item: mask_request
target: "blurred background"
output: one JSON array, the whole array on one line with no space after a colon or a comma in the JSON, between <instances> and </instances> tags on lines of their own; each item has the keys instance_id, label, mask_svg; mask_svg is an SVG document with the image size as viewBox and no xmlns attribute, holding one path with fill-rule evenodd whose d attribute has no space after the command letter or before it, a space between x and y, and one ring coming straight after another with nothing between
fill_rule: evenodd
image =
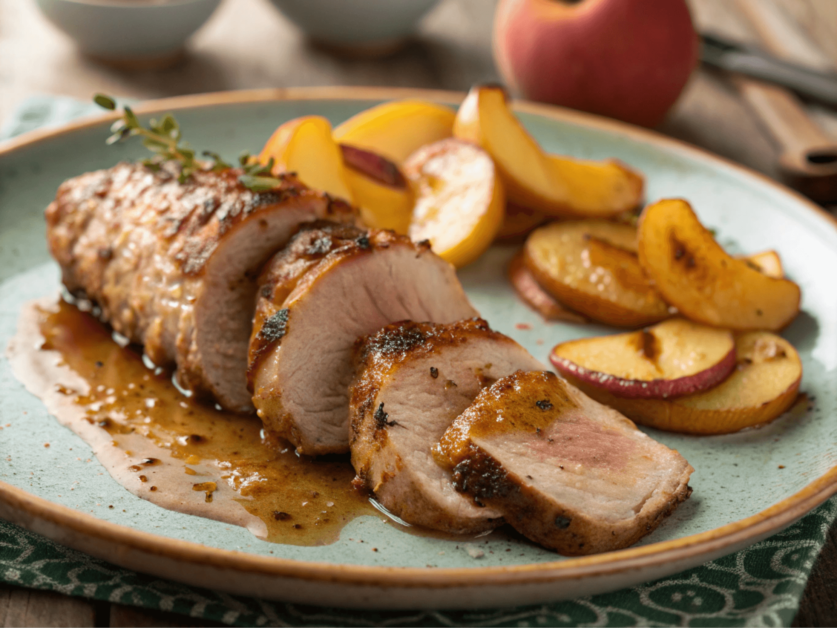
<instances>
[{"instance_id":1,"label":"blurred background","mask_svg":"<svg viewBox=\"0 0 837 628\"><path fill-rule=\"evenodd\" d=\"M518 16L497 24L497 40L511 38L512 46L534 47L532 59L500 73L492 46L498 0L357 0L349 3L330 0L110 0L0 0L0 126L26 98L40 94L63 95L87 101L96 90L137 100L225 90L301 86L356 85L420 87L464 91L478 81L502 81L518 87L516 95L545 99L538 85L558 84L576 61L581 65L609 46L611 24L566 20L564 25L547 24L539 37L532 33L532 23ZM801 138L828 149L837 136L837 115L827 106L805 104L801 112L786 113L787 102L718 69L699 64L686 84L690 68L667 68L675 77L674 97L685 82L682 94L662 121L650 120L659 130L779 178L779 156ZM837 64L837 2L833 0L687 0L695 30L758 47L779 58L817 70L833 71ZM680 28L664 10L640 10L652 0L605 0L613 20L629 19L631 30L647 40ZM607 73L624 72L623 81L632 81L630 71L650 54L657 69L678 63L668 49L638 53ZM567 50L551 50L544 41L565 39L565 35L584 42L585 54L566 60ZM596 104L573 98L573 94L551 94L552 99L594 110ZM817 159L820 170L836 167L837 153ZM771 108L779 108L779 128L770 128ZM640 18L617 16L620 2ZM652 102L658 89L646 88ZM647 104L666 109L669 102ZM125 26L126 7L132 11Z\"/></svg>"}]
</instances>

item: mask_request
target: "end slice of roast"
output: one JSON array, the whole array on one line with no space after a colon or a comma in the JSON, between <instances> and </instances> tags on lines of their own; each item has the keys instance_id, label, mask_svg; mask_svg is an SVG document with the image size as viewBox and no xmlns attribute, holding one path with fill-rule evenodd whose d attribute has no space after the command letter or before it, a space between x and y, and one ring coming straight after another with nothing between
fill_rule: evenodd
<instances>
[{"instance_id":1,"label":"end slice of roast","mask_svg":"<svg viewBox=\"0 0 837 628\"><path fill-rule=\"evenodd\" d=\"M651 439L615 410L595 402L551 372L519 372L501 379L481 392L472 405L457 418L443 436L435 452L438 459L452 471L456 488L503 513L506 521L530 539L565 555L580 555L626 548L656 528L692 492L687 483L693 469L679 453Z\"/></svg>"},{"instance_id":2,"label":"end slice of roast","mask_svg":"<svg viewBox=\"0 0 837 628\"><path fill-rule=\"evenodd\" d=\"M102 316L116 331L143 346L151 361L161 366L176 366L178 380L186 389L215 398L224 408L244 413L253 409L246 383L247 351L256 294L256 278L262 265L288 241L302 223L324 218L340 221L355 221L350 207L309 189L289 175L276 190L256 193L239 184L240 169L195 172L186 183L179 183L176 169L171 163L156 172L140 164L122 163L112 168L79 176L60 185L56 198L46 211L49 248L61 267L65 285L72 293L82 293L101 307Z\"/></svg>"},{"instance_id":3,"label":"end slice of roast","mask_svg":"<svg viewBox=\"0 0 837 628\"><path fill-rule=\"evenodd\" d=\"M275 256L262 276L251 348L250 378L254 404L266 428L289 440L301 454L314 455L349 451L349 413L348 390L353 374L352 350L356 340L398 320L418 320L448 323L478 315L467 298L452 266L433 253L427 244L416 244L387 230L356 234L312 229L300 233L287 252ZM321 258L309 266L308 258Z\"/></svg>"},{"instance_id":4,"label":"end slice of roast","mask_svg":"<svg viewBox=\"0 0 837 628\"><path fill-rule=\"evenodd\" d=\"M450 472L437 464L430 452L456 417L466 409L485 386L520 369L543 369L542 365L518 344L506 336L490 330L485 321L474 319L447 325L408 322L392 325L357 343L357 374L351 390L351 455L358 483L373 492L380 503L406 522L452 533L475 533L494 528L502 522L501 513L492 507L487 507L454 489Z\"/></svg>"}]
</instances>

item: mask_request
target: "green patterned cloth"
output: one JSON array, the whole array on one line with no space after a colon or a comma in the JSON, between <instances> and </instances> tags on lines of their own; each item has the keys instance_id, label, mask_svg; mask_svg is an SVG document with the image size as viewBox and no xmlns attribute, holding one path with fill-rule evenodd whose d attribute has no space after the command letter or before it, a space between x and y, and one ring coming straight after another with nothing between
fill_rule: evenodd
<instances>
[{"instance_id":1,"label":"green patterned cloth","mask_svg":"<svg viewBox=\"0 0 837 628\"><path fill-rule=\"evenodd\" d=\"M333 625L360 626L422 625L427 626L589 626L673 625L694 626L765 626L790 625L814 563L827 538L828 531L837 516L837 499L833 499L784 531L749 548L669 578L612 593L551 604L500 610L465 612L420 611L410 612L359 612L270 602L201 589L129 571L76 551L0 520L0 581L15 585L50 590L70 595L180 613L232 625L281 626L310 626ZM57 124L92 111L90 106L68 99L41 97L28 100L0 132L0 139L48 124Z\"/></svg>"},{"instance_id":2,"label":"green patterned cloth","mask_svg":"<svg viewBox=\"0 0 837 628\"><path fill-rule=\"evenodd\" d=\"M791 624L813 565L837 513L837 501L831 500L786 530L747 549L668 578L622 591L551 604L485 611L420 611L364 612L278 603L231 595L185 585L129 571L65 547L6 522L0 521L0 581L88 598L169 611L241 626L405 626L672 626L782 626Z\"/></svg>"}]
</instances>

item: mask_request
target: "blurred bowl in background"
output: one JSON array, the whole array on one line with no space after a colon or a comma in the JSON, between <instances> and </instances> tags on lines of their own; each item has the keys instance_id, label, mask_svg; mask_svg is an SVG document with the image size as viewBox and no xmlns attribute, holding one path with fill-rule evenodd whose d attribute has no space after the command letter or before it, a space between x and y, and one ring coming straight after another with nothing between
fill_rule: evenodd
<instances>
[{"instance_id":1,"label":"blurred bowl in background","mask_svg":"<svg viewBox=\"0 0 837 628\"><path fill-rule=\"evenodd\" d=\"M393 52L401 47L415 31L421 19L439 0L270 0L280 12L298 27L315 43L338 52L354 56L381 56Z\"/></svg>"},{"instance_id":2,"label":"blurred bowl in background","mask_svg":"<svg viewBox=\"0 0 837 628\"><path fill-rule=\"evenodd\" d=\"M74 40L82 52L106 64L135 69L158 69L175 63L182 53L185 42L205 23L220 4L221 0L36 0L38 6L47 19Z\"/></svg>"}]
</instances>

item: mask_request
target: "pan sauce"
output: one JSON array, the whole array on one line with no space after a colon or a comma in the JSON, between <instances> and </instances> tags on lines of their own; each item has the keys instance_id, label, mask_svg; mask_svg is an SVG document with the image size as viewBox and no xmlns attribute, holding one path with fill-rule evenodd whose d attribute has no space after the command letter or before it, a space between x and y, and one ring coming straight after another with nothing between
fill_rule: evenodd
<instances>
[{"instance_id":1,"label":"pan sauce","mask_svg":"<svg viewBox=\"0 0 837 628\"><path fill-rule=\"evenodd\" d=\"M343 526L359 515L380 515L367 498L352 488L353 470L346 457L328 457L315 460L297 456L285 443L265 440L259 419L229 414L185 397L172 383L170 372L144 364L142 355L116 337L93 316L62 300L48 299L28 304L22 312L17 334L10 346L9 355L16 376L30 392L42 399L50 412L88 443L112 476L132 493L164 508L243 526L262 539L293 545L321 545L336 541Z\"/></svg>"}]
</instances>

